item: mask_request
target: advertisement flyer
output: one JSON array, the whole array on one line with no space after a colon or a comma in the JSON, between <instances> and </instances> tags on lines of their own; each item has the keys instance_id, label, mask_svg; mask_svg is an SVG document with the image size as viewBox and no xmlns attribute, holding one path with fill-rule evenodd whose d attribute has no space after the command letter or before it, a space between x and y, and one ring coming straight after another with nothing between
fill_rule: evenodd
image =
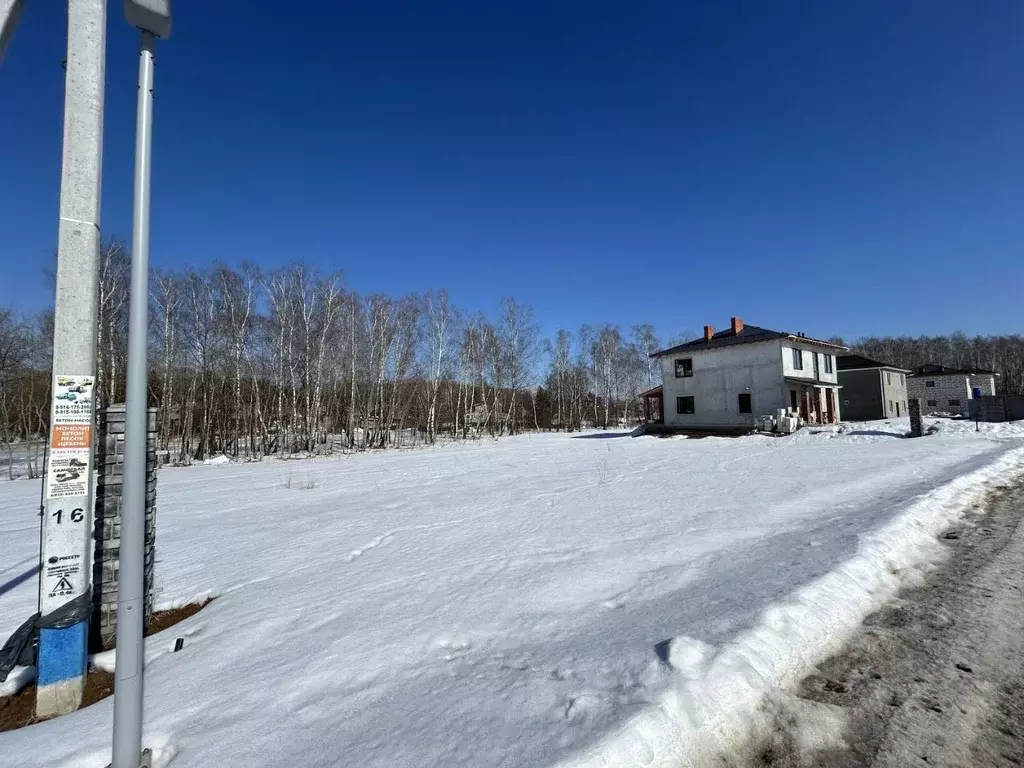
<instances>
[{"instance_id":1,"label":"advertisement flyer","mask_svg":"<svg viewBox=\"0 0 1024 768\"><path fill-rule=\"evenodd\" d=\"M95 380L92 376L57 375L54 381L54 405L53 410L54 424L80 424L91 425L93 392Z\"/></svg>"},{"instance_id":2,"label":"advertisement flyer","mask_svg":"<svg viewBox=\"0 0 1024 768\"><path fill-rule=\"evenodd\" d=\"M52 419L45 482L45 512L43 536L44 561L40 589L40 606L44 613L54 610L86 590L89 584L88 564L91 541L91 516L89 506L91 494L91 455L93 432L93 403L95 380L94 376L72 375L55 375L53 383Z\"/></svg>"},{"instance_id":3,"label":"advertisement flyer","mask_svg":"<svg viewBox=\"0 0 1024 768\"><path fill-rule=\"evenodd\" d=\"M46 482L46 499L65 499L87 496L89 491L92 430L92 400L94 384L94 377L59 375L55 379L54 423L52 427Z\"/></svg>"}]
</instances>

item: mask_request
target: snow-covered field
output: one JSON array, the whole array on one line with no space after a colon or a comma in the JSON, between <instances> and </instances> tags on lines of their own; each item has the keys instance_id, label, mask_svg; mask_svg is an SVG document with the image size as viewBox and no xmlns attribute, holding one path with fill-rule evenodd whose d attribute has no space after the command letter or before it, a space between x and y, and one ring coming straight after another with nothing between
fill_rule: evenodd
<instances>
[{"instance_id":1,"label":"snow-covered field","mask_svg":"<svg viewBox=\"0 0 1024 768\"><path fill-rule=\"evenodd\" d=\"M730 744L747 727L764 694L794 681L938 552L932 535L990 485L1024 468L1024 431L1022 427L942 422L940 433L918 440L900 439L906 421L802 432L790 438L634 439L625 434L542 435L403 453L364 454L341 459L161 470L158 494L158 602L165 607L216 594L217 600L193 618L147 641L145 729L158 766L359 766L365 768L688 765L700 752ZM0 735L0 766L104 766L108 762L112 699L63 718ZM0 627L0 641L35 609L35 579L17 582L38 556L37 483L0 483L0 586ZM186 637L184 651L169 652L178 636Z\"/></svg>"}]
</instances>

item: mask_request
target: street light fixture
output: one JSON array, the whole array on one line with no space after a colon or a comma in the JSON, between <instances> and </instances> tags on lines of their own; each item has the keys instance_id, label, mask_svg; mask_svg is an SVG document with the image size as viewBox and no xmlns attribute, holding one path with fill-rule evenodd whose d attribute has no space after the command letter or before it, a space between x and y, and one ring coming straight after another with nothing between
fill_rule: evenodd
<instances>
[{"instance_id":1,"label":"street light fixture","mask_svg":"<svg viewBox=\"0 0 1024 768\"><path fill-rule=\"evenodd\" d=\"M125 12L128 22L144 32L148 32L157 37L163 39L169 38L171 30L170 0L125 0Z\"/></svg>"},{"instance_id":2,"label":"street light fixture","mask_svg":"<svg viewBox=\"0 0 1024 768\"><path fill-rule=\"evenodd\" d=\"M2 60L5 50L11 38L19 20L24 4L23 0L0 0L0 60Z\"/></svg>"},{"instance_id":3,"label":"street light fixture","mask_svg":"<svg viewBox=\"0 0 1024 768\"><path fill-rule=\"evenodd\" d=\"M112 757L112 768L138 768L149 765L149 752L142 750L142 720L144 656L143 644L144 616L145 522L147 447L147 393L148 283L152 118L155 37L168 38L171 29L170 0L125 0L125 13L129 23L141 30L135 160L130 308L129 317L123 495L117 611L115 687Z\"/></svg>"}]
</instances>

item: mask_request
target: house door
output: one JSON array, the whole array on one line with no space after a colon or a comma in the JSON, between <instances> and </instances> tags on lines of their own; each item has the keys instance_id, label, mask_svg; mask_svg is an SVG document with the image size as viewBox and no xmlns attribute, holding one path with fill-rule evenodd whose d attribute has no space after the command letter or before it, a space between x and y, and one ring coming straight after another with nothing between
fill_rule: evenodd
<instances>
[{"instance_id":1,"label":"house door","mask_svg":"<svg viewBox=\"0 0 1024 768\"><path fill-rule=\"evenodd\" d=\"M838 423L837 414L835 390L830 388L825 390L827 413L827 423Z\"/></svg>"},{"instance_id":2,"label":"house door","mask_svg":"<svg viewBox=\"0 0 1024 768\"><path fill-rule=\"evenodd\" d=\"M896 415L898 419L901 415L900 404L898 400L895 404L896 414Z\"/></svg>"},{"instance_id":3,"label":"house door","mask_svg":"<svg viewBox=\"0 0 1024 768\"><path fill-rule=\"evenodd\" d=\"M805 422L809 422L810 416L810 392L805 389L802 394L801 409L801 415Z\"/></svg>"}]
</instances>

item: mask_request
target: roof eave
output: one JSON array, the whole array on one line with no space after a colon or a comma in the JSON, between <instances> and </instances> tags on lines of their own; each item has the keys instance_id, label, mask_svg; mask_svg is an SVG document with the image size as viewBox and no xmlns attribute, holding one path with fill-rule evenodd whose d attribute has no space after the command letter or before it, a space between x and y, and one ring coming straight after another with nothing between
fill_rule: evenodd
<instances>
[{"instance_id":1,"label":"roof eave","mask_svg":"<svg viewBox=\"0 0 1024 768\"><path fill-rule=\"evenodd\" d=\"M866 366L847 368L840 368L836 370L840 373L867 370L884 370L897 372L906 374L911 373L912 369L903 369L895 366L885 365L874 365L872 366Z\"/></svg>"},{"instance_id":2,"label":"roof eave","mask_svg":"<svg viewBox=\"0 0 1024 768\"><path fill-rule=\"evenodd\" d=\"M945 376L989 376L998 377L1002 375L999 372L991 371L978 371L974 372L968 371L927 372L916 372L913 368L909 373L909 377L920 378L926 377L935 378Z\"/></svg>"},{"instance_id":3,"label":"roof eave","mask_svg":"<svg viewBox=\"0 0 1024 768\"><path fill-rule=\"evenodd\" d=\"M785 338L788 340L802 342L814 345L826 347L849 352L850 348L845 346L835 344L818 339L814 339L809 337L803 337L792 334L788 334Z\"/></svg>"}]
</instances>

